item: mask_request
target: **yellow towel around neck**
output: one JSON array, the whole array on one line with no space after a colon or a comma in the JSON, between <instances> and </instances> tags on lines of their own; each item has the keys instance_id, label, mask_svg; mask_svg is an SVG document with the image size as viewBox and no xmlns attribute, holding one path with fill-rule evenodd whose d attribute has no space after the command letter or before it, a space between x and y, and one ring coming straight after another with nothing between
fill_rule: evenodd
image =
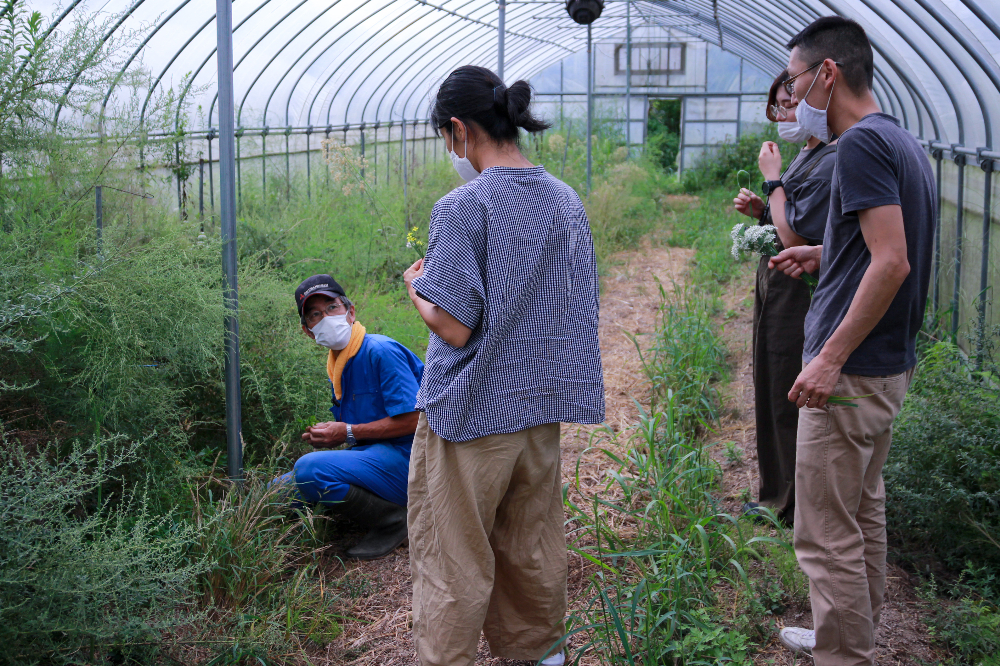
<instances>
[{"instance_id":1,"label":"yellow towel around neck","mask_svg":"<svg viewBox=\"0 0 1000 666\"><path fill-rule=\"evenodd\" d=\"M357 354L361 347L366 333L365 327L359 322L355 321L352 327L349 343L343 350L330 350L327 361L327 369L328 375L334 387L334 395L339 402L342 398L342 374L347 362Z\"/></svg>"}]
</instances>

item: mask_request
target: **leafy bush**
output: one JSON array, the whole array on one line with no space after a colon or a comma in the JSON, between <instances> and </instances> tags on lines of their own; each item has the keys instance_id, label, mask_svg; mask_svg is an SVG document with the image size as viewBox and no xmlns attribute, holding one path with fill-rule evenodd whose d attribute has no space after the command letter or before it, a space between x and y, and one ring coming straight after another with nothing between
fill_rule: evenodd
<instances>
[{"instance_id":1,"label":"leafy bush","mask_svg":"<svg viewBox=\"0 0 1000 666\"><path fill-rule=\"evenodd\" d=\"M112 654L134 654L166 629L192 620L187 610L192 583L206 568L203 560L185 561L196 532L171 514L153 515L144 496L129 494L94 504L104 484L114 481L116 470L140 457L144 443L96 438L90 446L71 444L62 452L54 446L31 452L4 436L0 457L0 637L6 653L5 663L23 664L106 663Z\"/></svg>"},{"instance_id":2,"label":"leafy bush","mask_svg":"<svg viewBox=\"0 0 1000 666\"><path fill-rule=\"evenodd\" d=\"M916 371L913 384L894 427L893 445L884 472L887 494L887 519L891 537L907 558L932 554L956 572L970 562L979 566L1000 567L1000 416L1000 392L997 388L996 375L978 370L951 342L936 342L925 350Z\"/></svg>"},{"instance_id":3,"label":"leafy bush","mask_svg":"<svg viewBox=\"0 0 1000 666\"><path fill-rule=\"evenodd\" d=\"M802 146L778 140L776 124L770 123L763 132L742 135L737 141L720 145L707 151L691 168L685 169L681 178L684 189L689 192L699 192L722 185L727 187L731 185L736 192L736 173L742 169L750 174L751 189L756 191L760 183L760 174L757 161L763 141L778 142L786 167Z\"/></svg>"}]
</instances>

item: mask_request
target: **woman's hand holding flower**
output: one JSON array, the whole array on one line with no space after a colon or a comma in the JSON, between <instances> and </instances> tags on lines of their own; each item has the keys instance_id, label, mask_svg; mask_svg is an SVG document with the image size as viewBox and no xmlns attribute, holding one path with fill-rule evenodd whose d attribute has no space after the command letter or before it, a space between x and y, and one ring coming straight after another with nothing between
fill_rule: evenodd
<instances>
[{"instance_id":1,"label":"woman's hand holding flower","mask_svg":"<svg viewBox=\"0 0 1000 666\"><path fill-rule=\"evenodd\" d=\"M740 192L734 200L734 205L737 211L743 214L759 220L764 210L764 204L762 199L757 195L751 191L745 188L741 188Z\"/></svg>"},{"instance_id":2,"label":"woman's hand holding flower","mask_svg":"<svg viewBox=\"0 0 1000 666\"><path fill-rule=\"evenodd\" d=\"M765 141L762 145L758 160L758 164L761 172L766 180L778 180L781 174L782 158L780 151L776 143L769 141Z\"/></svg>"}]
</instances>

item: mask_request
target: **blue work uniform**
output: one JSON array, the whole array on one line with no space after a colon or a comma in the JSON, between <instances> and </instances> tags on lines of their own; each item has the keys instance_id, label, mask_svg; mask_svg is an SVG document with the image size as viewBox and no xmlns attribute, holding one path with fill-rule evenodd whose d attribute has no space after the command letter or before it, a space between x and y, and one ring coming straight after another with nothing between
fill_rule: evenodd
<instances>
[{"instance_id":1,"label":"blue work uniform","mask_svg":"<svg viewBox=\"0 0 1000 666\"><path fill-rule=\"evenodd\" d=\"M407 478L413 433L383 441L361 441L351 449L330 451L322 450L308 453L297 460L292 472L281 477L278 481L294 482L302 499L309 503L336 502L344 499L351 485L359 486L391 502L405 506L407 502ZM393 339L377 334L366 334L359 351L345 365L341 378L342 398L338 403L334 394L331 410L335 420L350 424L367 423L415 411L416 398L425 365L415 354Z\"/></svg>"}]
</instances>

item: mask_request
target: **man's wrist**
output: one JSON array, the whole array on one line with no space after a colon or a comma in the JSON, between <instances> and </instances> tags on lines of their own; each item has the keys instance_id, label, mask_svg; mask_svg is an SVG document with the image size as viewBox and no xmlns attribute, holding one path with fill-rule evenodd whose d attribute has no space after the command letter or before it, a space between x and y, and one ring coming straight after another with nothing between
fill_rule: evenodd
<instances>
[{"instance_id":1,"label":"man's wrist","mask_svg":"<svg viewBox=\"0 0 1000 666\"><path fill-rule=\"evenodd\" d=\"M353 431L351 424L345 424L345 442L350 445L353 446L357 444L357 440Z\"/></svg>"},{"instance_id":2,"label":"man's wrist","mask_svg":"<svg viewBox=\"0 0 1000 666\"><path fill-rule=\"evenodd\" d=\"M828 340L820 352L818 356L825 363L834 366L839 369L845 364L849 355L844 353Z\"/></svg>"}]
</instances>

